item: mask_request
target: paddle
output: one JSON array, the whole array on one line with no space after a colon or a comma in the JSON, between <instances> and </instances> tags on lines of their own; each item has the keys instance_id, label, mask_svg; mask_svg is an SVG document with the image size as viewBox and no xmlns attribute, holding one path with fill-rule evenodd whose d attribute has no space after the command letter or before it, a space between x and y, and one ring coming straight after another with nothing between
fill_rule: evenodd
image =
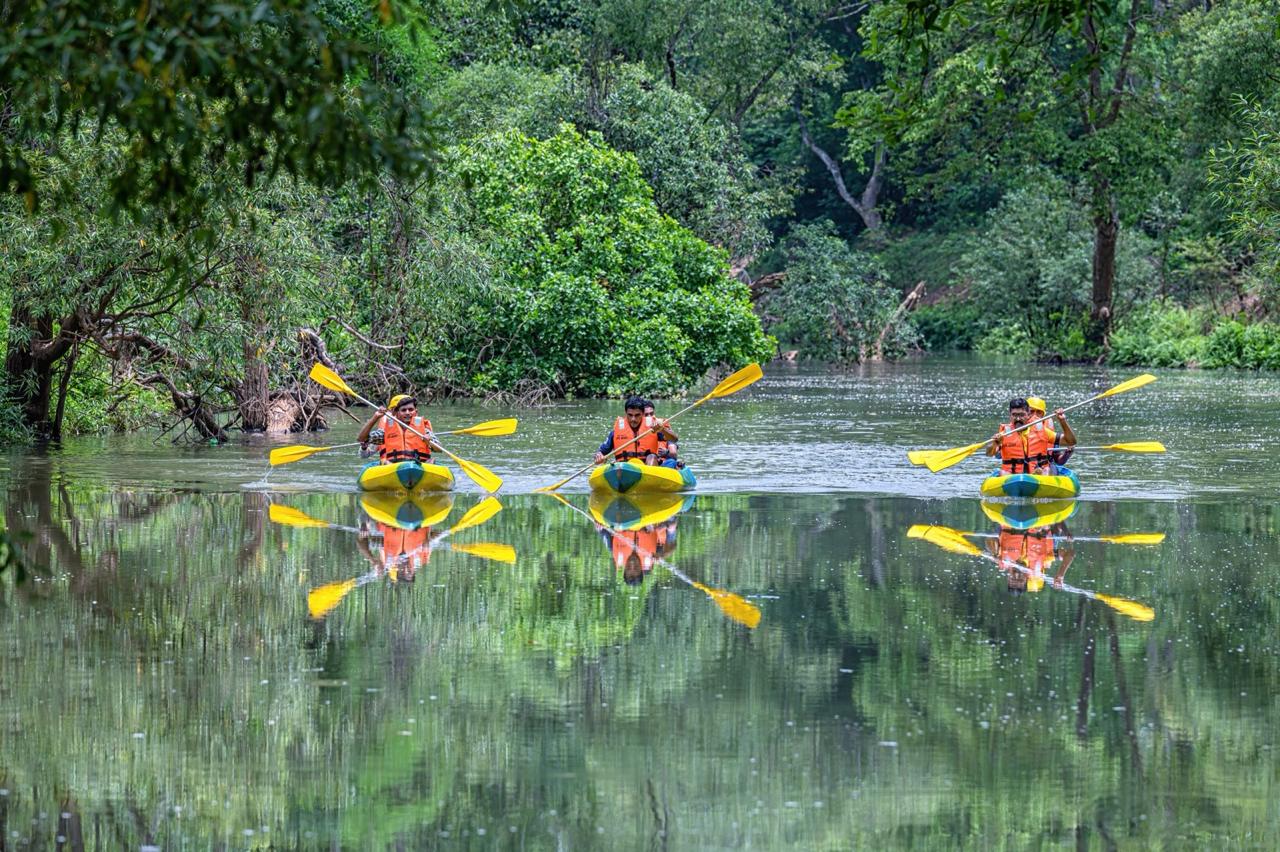
<instances>
[{"instance_id":1,"label":"paddle","mask_svg":"<svg viewBox=\"0 0 1280 852\"><path fill-rule=\"evenodd\" d=\"M908 537L923 539L950 552L978 557L1003 567L1007 565L1029 576L1035 576L1032 570L1013 561L1000 558L983 551L968 541L957 531L948 528L917 525L908 530ZM1139 621L1152 621L1156 615L1153 609L1138 602L1075 587L1059 582L1047 584L1056 589L1082 595L1106 604L1122 614Z\"/></svg>"},{"instance_id":2,"label":"paddle","mask_svg":"<svg viewBox=\"0 0 1280 852\"><path fill-rule=\"evenodd\" d=\"M1096 450L1138 453L1165 453L1167 448L1159 441L1134 441L1136 442L1119 443L1102 446L1085 446L1055 447L1052 451L1067 451ZM927 465L929 458L936 457L943 453L950 453L954 451L923 450L914 450L908 452L909 460L915 465Z\"/></svg>"},{"instance_id":3,"label":"paddle","mask_svg":"<svg viewBox=\"0 0 1280 852\"><path fill-rule=\"evenodd\" d=\"M712 399L725 397L734 394L762 378L762 370L758 364L752 363L728 376L720 382L706 395L667 418L668 422ZM536 492L549 493L557 490L583 473L597 466L595 461L566 478L552 485L536 489ZM655 430L647 428L619 447L615 447L612 451L604 456L606 460Z\"/></svg>"},{"instance_id":4,"label":"paddle","mask_svg":"<svg viewBox=\"0 0 1280 852\"><path fill-rule=\"evenodd\" d=\"M909 460L914 464L927 466L931 472L937 473L963 460L989 444L993 438L989 438L980 442L963 447L944 450L930 450L912 451L908 453ZM1156 380L1153 374L1142 374L1083 401L1062 409L1063 413L1070 411L1104 398L1122 393L1142 387ZM1022 431L1056 416L1056 412L1031 421L1015 429L1014 433Z\"/></svg>"},{"instance_id":5,"label":"paddle","mask_svg":"<svg viewBox=\"0 0 1280 852\"><path fill-rule=\"evenodd\" d=\"M334 449L358 446L363 442L352 442L342 444L317 447L305 445L292 445L272 450L269 455L270 464L276 466L302 460L314 454ZM494 437L513 434L517 427L517 419L508 418L483 422L470 427L448 431L442 434Z\"/></svg>"},{"instance_id":6,"label":"paddle","mask_svg":"<svg viewBox=\"0 0 1280 852\"><path fill-rule=\"evenodd\" d=\"M738 595L729 591L708 587L691 579L671 563L637 546L636 549L642 552L667 569L678 578L709 596L726 617L751 629L757 627L761 619L761 612L755 605ZM595 519L561 495L553 492L544 492L594 523Z\"/></svg>"},{"instance_id":7,"label":"paddle","mask_svg":"<svg viewBox=\"0 0 1280 852\"><path fill-rule=\"evenodd\" d=\"M322 585L308 593L308 609L312 618L320 619L337 606L350 591L380 577L380 570L375 570L357 578ZM432 548L452 534L485 522L503 509L497 498L489 497L479 503L466 513L449 529L435 536L428 542L427 547ZM466 545L447 545L453 550L505 562L514 562L516 557L514 549L507 545L488 543L474 543ZM287 511L279 513L271 512L271 519L297 526L328 526L340 529L358 531L353 528L329 524L309 517L299 511L285 507L279 507ZM281 520L276 514L291 520ZM302 523L298 523L299 518L306 520Z\"/></svg>"},{"instance_id":8,"label":"paddle","mask_svg":"<svg viewBox=\"0 0 1280 852\"><path fill-rule=\"evenodd\" d=\"M388 417L436 446L457 464L470 479L487 492L495 492L502 486L502 479L491 471L475 462L469 461L457 456L441 445L434 436L429 437L416 429L387 412ZM310 378L327 388L353 397L376 409L379 407L357 393L334 371L317 362L313 366L309 374Z\"/></svg>"},{"instance_id":9,"label":"paddle","mask_svg":"<svg viewBox=\"0 0 1280 852\"><path fill-rule=\"evenodd\" d=\"M1156 545L1162 543L1166 537L1165 533L1132 533L1120 535L1091 537L1087 536L1072 536L1071 541L1093 541L1122 544L1137 545ZM999 533L985 533L969 531L962 531L944 527L933 527L963 537L997 538ZM923 531L933 525L914 525L908 531L909 537L918 538L923 537ZM1061 540L1067 537L1049 536L1052 540Z\"/></svg>"}]
</instances>

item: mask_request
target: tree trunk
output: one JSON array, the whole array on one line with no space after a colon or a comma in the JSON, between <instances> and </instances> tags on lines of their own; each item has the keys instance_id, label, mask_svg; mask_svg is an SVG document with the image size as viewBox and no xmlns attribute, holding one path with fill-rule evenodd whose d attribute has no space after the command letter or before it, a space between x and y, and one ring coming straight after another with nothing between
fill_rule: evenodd
<instances>
[{"instance_id":1,"label":"tree trunk","mask_svg":"<svg viewBox=\"0 0 1280 852\"><path fill-rule=\"evenodd\" d=\"M242 381L236 392L237 401L243 432L262 432L268 429L268 404L269 394L267 365L261 356L258 340L246 337L242 344L244 376Z\"/></svg>"},{"instance_id":2,"label":"tree trunk","mask_svg":"<svg viewBox=\"0 0 1280 852\"><path fill-rule=\"evenodd\" d=\"M53 428L47 416L54 382L54 362L40 357L35 352L36 341L47 341L53 334L53 323L51 317L34 317L27 306L19 303L13 306L10 317L10 326L4 370L9 398L21 411L22 421L34 434L38 441L52 438Z\"/></svg>"},{"instance_id":3,"label":"tree trunk","mask_svg":"<svg viewBox=\"0 0 1280 852\"><path fill-rule=\"evenodd\" d=\"M1092 262L1092 306L1087 341L1099 347L1105 346L1111 327L1116 252L1119 230L1119 222L1114 195L1109 180L1104 176L1096 176L1094 183L1094 248Z\"/></svg>"}]
</instances>

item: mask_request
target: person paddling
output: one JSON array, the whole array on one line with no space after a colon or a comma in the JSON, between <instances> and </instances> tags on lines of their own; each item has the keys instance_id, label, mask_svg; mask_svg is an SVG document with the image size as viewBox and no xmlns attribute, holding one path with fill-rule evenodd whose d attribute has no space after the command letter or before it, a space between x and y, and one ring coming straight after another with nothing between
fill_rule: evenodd
<instances>
[{"instance_id":1,"label":"person paddling","mask_svg":"<svg viewBox=\"0 0 1280 852\"><path fill-rule=\"evenodd\" d=\"M1061 448L1063 435L1056 433L1054 444L1055 449L1050 452L1051 462L1060 467L1065 465L1073 453L1071 447ZM1031 414L1031 419L1038 419L1045 416L1047 412L1047 405L1044 399L1036 396L1028 396L1027 401Z\"/></svg>"},{"instance_id":2,"label":"person paddling","mask_svg":"<svg viewBox=\"0 0 1280 852\"><path fill-rule=\"evenodd\" d=\"M1000 455L1002 462L1002 471L1007 474L1025 473L1032 474L1056 474L1057 470L1050 453L1058 445L1059 435L1046 421L1018 431L1022 427L1039 418L1033 417L1027 399L1018 396L1009 402L1010 422L1001 425L985 451L988 456ZM1063 409L1057 409L1053 415L1061 430L1061 443L1070 448L1076 444L1076 438L1071 428L1067 423Z\"/></svg>"},{"instance_id":3,"label":"person paddling","mask_svg":"<svg viewBox=\"0 0 1280 852\"><path fill-rule=\"evenodd\" d=\"M357 440L363 444L371 441L378 443L375 425L381 432L379 455L383 463L407 461L431 462L431 451L440 447L420 436L431 434L431 425L429 420L417 414L416 400L408 394L397 394L391 398L386 407L379 408L357 435ZM400 423L408 424L412 429L406 428Z\"/></svg>"},{"instance_id":4,"label":"person paddling","mask_svg":"<svg viewBox=\"0 0 1280 852\"><path fill-rule=\"evenodd\" d=\"M678 459L678 435L672 430L669 420L656 419L655 408L653 401L645 400L644 412L647 422L651 421L659 438L659 447L658 456L668 466L679 468L684 466L684 462Z\"/></svg>"},{"instance_id":5,"label":"person paddling","mask_svg":"<svg viewBox=\"0 0 1280 852\"><path fill-rule=\"evenodd\" d=\"M666 458L669 448L664 448L656 430L659 421L645 415L646 399L631 396L624 404L624 416L619 417L594 456L595 464L603 464L607 455L617 449L613 456L616 461L638 460L647 465L661 465L675 467L675 460Z\"/></svg>"}]
</instances>

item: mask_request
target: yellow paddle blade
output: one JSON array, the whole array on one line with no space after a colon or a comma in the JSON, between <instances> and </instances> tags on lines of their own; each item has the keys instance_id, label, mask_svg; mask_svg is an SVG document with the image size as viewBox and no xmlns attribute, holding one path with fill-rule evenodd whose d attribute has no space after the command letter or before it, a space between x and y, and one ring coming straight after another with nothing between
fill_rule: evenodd
<instances>
[{"instance_id":1,"label":"yellow paddle blade","mask_svg":"<svg viewBox=\"0 0 1280 852\"><path fill-rule=\"evenodd\" d=\"M272 503L269 507L269 519L273 522L296 527L315 527L324 528L329 527L329 523L316 519L294 508Z\"/></svg>"},{"instance_id":2,"label":"yellow paddle blade","mask_svg":"<svg viewBox=\"0 0 1280 852\"><path fill-rule=\"evenodd\" d=\"M330 389L353 397L358 396L336 372L317 362L313 366L309 374L310 378L325 387Z\"/></svg>"},{"instance_id":3,"label":"yellow paddle blade","mask_svg":"<svg viewBox=\"0 0 1280 852\"><path fill-rule=\"evenodd\" d=\"M1150 607L1134 601L1102 594L1094 593L1094 597L1124 615L1138 621L1147 622L1154 620L1155 614L1154 610Z\"/></svg>"},{"instance_id":4,"label":"yellow paddle blade","mask_svg":"<svg viewBox=\"0 0 1280 852\"><path fill-rule=\"evenodd\" d=\"M983 441L964 447L956 448L951 450L939 451L934 455L926 460L925 464L931 472L936 473L952 466L966 459L987 445L990 441Z\"/></svg>"},{"instance_id":5,"label":"yellow paddle blade","mask_svg":"<svg viewBox=\"0 0 1280 852\"><path fill-rule=\"evenodd\" d=\"M925 538L929 530L935 530L944 535L958 537L962 539L964 536L975 535L978 533L962 531L938 525L925 525L917 524L909 528L908 533L908 537L913 538Z\"/></svg>"},{"instance_id":6,"label":"yellow paddle blade","mask_svg":"<svg viewBox=\"0 0 1280 852\"><path fill-rule=\"evenodd\" d=\"M730 619L751 629L756 628L761 620L761 612L755 605L736 594L723 590L711 588L694 581L693 586L711 597L721 611Z\"/></svg>"},{"instance_id":7,"label":"yellow paddle blade","mask_svg":"<svg viewBox=\"0 0 1280 852\"><path fill-rule=\"evenodd\" d=\"M452 541L449 546L453 550L482 558L512 564L516 562L517 554L515 549L510 545L487 542L480 542L461 544Z\"/></svg>"},{"instance_id":8,"label":"yellow paddle blade","mask_svg":"<svg viewBox=\"0 0 1280 852\"><path fill-rule=\"evenodd\" d=\"M940 451L934 450L910 450L908 454L909 461L914 465L926 465L929 459L937 456Z\"/></svg>"},{"instance_id":9,"label":"yellow paddle blade","mask_svg":"<svg viewBox=\"0 0 1280 852\"><path fill-rule=\"evenodd\" d=\"M1132 379L1115 386L1100 394L1095 399L1099 399L1133 390L1144 386L1157 380L1157 377L1151 374L1143 374Z\"/></svg>"},{"instance_id":10,"label":"yellow paddle blade","mask_svg":"<svg viewBox=\"0 0 1280 852\"><path fill-rule=\"evenodd\" d=\"M272 466L286 464L298 461L308 457L313 454L326 451L334 447L315 447L304 445L292 445L285 447L274 449L269 453L269 461Z\"/></svg>"},{"instance_id":11,"label":"yellow paddle blade","mask_svg":"<svg viewBox=\"0 0 1280 852\"><path fill-rule=\"evenodd\" d=\"M976 556L984 556L983 551L964 538L958 531L943 527L916 525L908 530L908 536L914 538L920 538L950 552Z\"/></svg>"},{"instance_id":12,"label":"yellow paddle blade","mask_svg":"<svg viewBox=\"0 0 1280 852\"><path fill-rule=\"evenodd\" d=\"M1101 448L1107 450L1138 453L1161 453L1166 452L1165 446L1161 443L1157 441L1139 441L1137 442L1119 443L1105 446Z\"/></svg>"},{"instance_id":13,"label":"yellow paddle blade","mask_svg":"<svg viewBox=\"0 0 1280 852\"><path fill-rule=\"evenodd\" d=\"M470 435L488 437L504 436L516 433L518 421L514 418L508 418L483 422L468 428L453 430L447 434Z\"/></svg>"},{"instance_id":14,"label":"yellow paddle blade","mask_svg":"<svg viewBox=\"0 0 1280 852\"><path fill-rule=\"evenodd\" d=\"M462 530L479 525L496 515L503 507L499 500L493 497L488 497L477 504L465 513L449 531L451 535Z\"/></svg>"},{"instance_id":15,"label":"yellow paddle blade","mask_svg":"<svg viewBox=\"0 0 1280 852\"><path fill-rule=\"evenodd\" d=\"M735 393L759 380L763 375L761 368L757 363L752 363L723 379L704 399L721 398Z\"/></svg>"},{"instance_id":16,"label":"yellow paddle blade","mask_svg":"<svg viewBox=\"0 0 1280 852\"><path fill-rule=\"evenodd\" d=\"M1162 543L1166 536L1164 533L1134 533L1128 534L1109 536L1102 536L1101 540L1112 543L1140 545L1156 545Z\"/></svg>"},{"instance_id":17,"label":"yellow paddle blade","mask_svg":"<svg viewBox=\"0 0 1280 852\"><path fill-rule=\"evenodd\" d=\"M469 478L485 491L490 493L495 492L501 488L503 480L491 471L478 463L464 459L449 453L450 458L454 460Z\"/></svg>"},{"instance_id":18,"label":"yellow paddle blade","mask_svg":"<svg viewBox=\"0 0 1280 852\"><path fill-rule=\"evenodd\" d=\"M357 579L352 579L342 582L332 583L316 588L309 593L307 599L309 613L313 619L321 619L338 605L341 601L357 584Z\"/></svg>"}]
</instances>

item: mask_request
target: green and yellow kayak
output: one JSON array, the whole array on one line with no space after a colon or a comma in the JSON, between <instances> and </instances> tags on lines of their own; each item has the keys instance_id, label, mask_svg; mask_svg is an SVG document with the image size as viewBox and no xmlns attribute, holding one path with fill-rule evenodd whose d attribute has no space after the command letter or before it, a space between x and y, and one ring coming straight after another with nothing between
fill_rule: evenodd
<instances>
[{"instance_id":1,"label":"green and yellow kayak","mask_svg":"<svg viewBox=\"0 0 1280 852\"><path fill-rule=\"evenodd\" d=\"M451 510L454 498L452 493L442 492L419 494L397 493L384 491L367 493L360 498L361 507L373 521L409 531L438 524L446 518Z\"/></svg>"},{"instance_id":2,"label":"green and yellow kayak","mask_svg":"<svg viewBox=\"0 0 1280 852\"><path fill-rule=\"evenodd\" d=\"M405 461L390 463L374 463L364 468L358 476L357 483L361 490L371 492L387 491L404 493L418 491L451 491L454 484L454 478L452 472L444 466L428 463L424 464L416 461Z\"/></svg>"},{"instance_id":3,"label":"green and yellow kayak","mask_svg":"<svg viewBox=\"0 0 1280 852\"><path fill-rule=\"evenodd\" d=\"M1051 498L1055 499L1076 497L1079 493L1080 487L1076 474L1068 468L1059 467L1059 475L1019 474L1005 474L999 471L984 480L981 486L981 494L985 497L1008 497Z\"/></svg>"},{"instance_id":4,"label":"green and yellow kayak","mask_svg":"<svg viewBox=\"0 0 1280 852\"><path fill-rule=\"evenodd\" d=\"M1035 503L1020 502L1008 503L991 500L981 500L981 508L986 517L1005 528L1017 530L1028 530L1059 523L1068 520L1076 511L1080 502L1074 499L1062 499Z\"/></svg>"},{"instance_id":5,"label":"green and yellow kayak","mask_svg":"<svg viewBox=\"0 0 1280 852\"><path fill-rule=\"evenodd\" d=\"M596 522L612 529L626 531L635 530L665 522L691 508L695 499L694 494L668 493L636 494L620 495L604 492L593 492L589 499L589 510Z\"/></svg>"},{"instance_id":6,"label":"green and yellow kayak","mask_svg":"<svg viewBox=\"0 0 1280 852\"><path fill-rule=\"evenodd\" d=\"M661 466L652 466L633 461L607 463L594 468L589 477L589 484L592 492L608 494L649 494L672 493L692 490L696 485L696 478L688 467L678 469Z\"/></svg>"}]
</instances>

